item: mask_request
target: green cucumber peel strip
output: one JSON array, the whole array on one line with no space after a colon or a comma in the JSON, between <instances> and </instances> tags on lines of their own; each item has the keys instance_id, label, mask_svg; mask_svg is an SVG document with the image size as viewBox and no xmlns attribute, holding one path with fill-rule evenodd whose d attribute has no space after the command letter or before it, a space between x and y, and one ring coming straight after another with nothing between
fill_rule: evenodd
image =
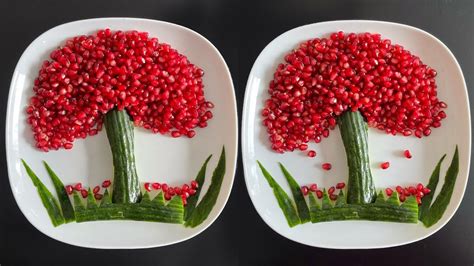
<instances>
[{"instance_id":1,"label":"green cucumber peel strip","mask_svg":"<svg viewBox=\"0 0 474 266\"><path fill-rule=\"evenodd\" d=\"M293 177L281 163L279 163L279 165L291 189L292 194L295 202L298 214L298 215L302 224L303 224L310 221L311 219L308 206L307 205L306 201L299 185Z\"/></svg>"},{"instance_id":2,"label":"green cucumber peel strip","mask_svg":"<svg viewBox=\"0 0 474 266\"><path fill-rule=\"evenodd\" d=\"M278 204L284 215L286 219L289 226L293 227L301 223L301 221L296 210L293 202L286 193L259 161L257 162L265 178L272 189L275 196L277 200Z\"/></svg>"},{"instance_id":3,"label":"green cucumber peel strip","mask_svg":"<svg viewBox=\"0 0 474 266\"><path fill-rule=\"evenodd\" d=\"M452 159L451 163L446 173L445 180L440 192L435 200L427 212L425 211L421 220L426 227L430 227L439 221L443 215L446 210L448 206L453 193L455 184L459 170L459 156L458 147L456 146L455 152ZM437 186L437 182L435 179L434 184L435 182ZM435 192L433 189L431 194Z\"/></svg>"},{"instance_id":4,"label":"green cucumber peel strip","mask_svg":"<svg viewBox=\"0 0 474 266\"><path fill-rule=\"evenodd\" d=\"M446 156L446 154L444 154L438 162L435 168L430 177L428 185L426 187L430 189L431 193L428 194L423 197L423 199L419 212L419 220L422 221L427 215L429 211L430 206L432 202L435 191L439 182L440 171L441 165Z\"/></svg>"},{"instance_id":5,"label":"green cucumber peel strip","mask_svg":"<svg viewBox=\"0 0 474 266\"><path fill-rule=\"evenodd\" d=\"M215 169L211 178L211 183L206 193L187 219L186 218L185 225L187 227L195 227L199 225L206 219L213 208L217 200L220 190L225 174L226 168L226 164L225 147L223 147L221 153L218 163Z\"/></svg>"},{"instance_id":6,"label":"green cucumber peel strip","mask_svg":"<svg viewBox=\"0 0 474 266\"><path fill-rule=\"evenodd\" d=\"M43 163L54 185L62 211L62 214L66 223L72 222L76 220L75 219L74 209L72 205L66 190L65 189L64 185L60 179L57 175L45 161L43 161Z\"/></svg>"},{"instance_id":7,"label":"green cucumber peel strip","mask_svg":"<svg viewBox=\"0 0 474 266\"><path fill-rule=\"evenodd\" d=\"M43 204L49 216L54 227L58 226L65 223L65 219L62 214L58 201L56 199L36 175L24 160L21 160L26 171L35 186Z\"/></svg>"},{"instance_id":8,"label":"green cucumber peel strip","mask_svg":"<svg viewBox=\"0 0 474 266\"><path fill-rule=\"evenodd\" d=\"M213 155L209 155L202 166L195 179L195 180L198 184L198 188L196 189L196 193L192 196L188 198L187 205L185 206L184 215L184 221L188 220L191 216L197 204L201 190L202 187L205 181L205 177L207 166L208 163L212 156Z\"/></svg>"}]
</instances>

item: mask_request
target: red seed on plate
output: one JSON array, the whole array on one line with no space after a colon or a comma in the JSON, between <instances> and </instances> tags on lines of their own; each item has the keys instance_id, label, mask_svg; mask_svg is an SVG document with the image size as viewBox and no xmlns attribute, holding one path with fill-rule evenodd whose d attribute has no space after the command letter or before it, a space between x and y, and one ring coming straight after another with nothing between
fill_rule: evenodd
<instances>
[{"instance_id":1,"label":"red seed on plate","mask_svg":"<svg viewBox=\"0 0 474 266\"><path fill-rule=\"evenodd\" d=\"M388 162L384 162L380 164L380 168L386 170L384 169L388 169L390 167L390 163Z\"/></svg>"},{"instance_id":2,"label":"red seed on plate","mask_svg":"<svg viewBox=\"0 0 474 266\"><path fill-rule=\"evenodd\" d=\"M397 186L396 189L396 191L400 194L402 194L404 190L403 189L401 186Z\"/></svg>"},{"instance_id":3,"label":"red seed on plate","mask_svg":"<svg viewBox=\"0 0 474 266\"><path fill-rule=\"evenodd\" d=\"M65 186L65 189L68 195L69 195L73 194L73 190L74 190L73 186L69 185Z\"/></svg>"},{"instance_id":4,"label":"red seed on plate","mask_svg":"<svg viewBox=\"0 0 474 266\"><path fill-rule=\"evenodd\" d=\"M423 191L424 187L423 184L419 183L418 183L416 187L416 190L419 191Z\"/></svg>"},{"instance_id":5,"label":"red seed on plate","mask_svg":"<svg viewBox=\"0 0 474 266\"><path fill-rule=\"evenodd\" d=\"M416 197L417 204L420 205L422 204L422 202L420 197Z\"/></svg>"},{"instance_id":6,"label":"red seed on plate","mask_svg":"<svg viewBox=\"0 0 474 266\"><path fill-rule=\"evenodd\" d=\"M404 156L409 159L412 158L411 152L409 150L405 150L404 152Z\"/></svg>"},{"instance_id":7,"label":"red seed on plate","mask_svg":"<svg viewBox=\"0 0 474 266\"><path fill-rule=\"evenodd\" d=\"M191 196L196 194L196 190L192 189L189 189L188 191Z\"/></svg>"},{"instance_id":8,"label":"red seed on plate","mask_svg":"<svg viewBox=\"0 0 474 266\"><path fill-rule=\"evenodd\" d=\"M183 194L181 197L183 205L184 206L188 205L187 204L187 196L186 198Z\"/></svg>"},{"instance_id":9,"label":"red seed on plate","mask_svg":"<svg viewBox=\"0 0 474 266\"><path fill-rule=\"evenodd\" d=\"M402 202L404 202L406 200L406 196L404 194L400 194L399 196L399 200Z\"/></svg>"},{"instance_id":10,"label":"red seed on plate","mask_svg":"<svg viewBox=\"0 0 474 266\"><path fill-rule=\"evenodd\" d=\"M422 191L418 191L415 195L418 197L423 198L424 197L424 193Z\"/></svg>"},{"instance_id":11,"label":"red seed on plate","mask_svg":"<svg viewBox=\"0 0 474 266\"><path fill-rule=\"evenodd\" d=\"M192 181L191 182L191 186L193 189L197 189L199 186L198 182L194 180Z\"/></svg>"},{"instance_id":12,"label":"red seed on plate","mask_svg":"<svg viewBox=\"0 0 474 266\"><path fill-rule=\"evenodd\" d=\"M164 196L165 200L169 201L169 199L170 201L172 197L173 196L168 193L165 193Z\"/></svg>"},{"instance_id":13,"label":"red seed on plate","mask_svg":"<svg viewBox=\"0 0 474 266\"><path fill-rule=\"evenodd\" d=\"M323 163L322 166L323 169L327 171L330 170L331 170L332 166L330 163Z\"/></svg>"},{"instance_id":14,"label":"red seed on plate","mask_svg":"<svg viewBox=\"0 0 474 266\"><path fill-rule=\"evenodd\" d=\"M88 191L84 189L83 189L80 191L83 198L86 198L88 195Z\"/></svg>"},{"instance_id":15,"label":"red seed on plate","mask_svg":"<svg viewBox=\"0 0 474 266\"><path fill-rule=\"evenodd\" d=\"M318 184L312 184L311 186L310 184L309 190L313 192L316 192L318 188L317 185Z\"/></svg>"},{"instance_id":16,"label":"red seed on plate","mask_svg":"<svg viewBox=\"0 0 474 266\"><path fill-rule=\"evenodd\" d=\"M410 186L408 189L408 191L409 191L411 195L416 195L417 191L417 190L414 186Z\"/></svg>"},{"instance_id":17,"label":"red seed on plate","mask_svg":"<svg viewBox=\"0 0 474 266\"><path fill-rule=\"evenodd\" d=\"M111 185L111 181L110 180L106 180L102 182L102 186L103 188L107 188Z\"/></svg>"},{"instance_id":18,"label":"red seed on plate","mask_svg":"<svg viewBox=\"0 0 474 266\"><path fill-rule=\"evenodd\" d=\"M161 189L161 184L156 182L154 183L152 183L152 187L154 190L158 190Z\"/></svg>"},{"instance_id":19,"label":"red seed on plate","mask_svg":"<svg viewBox=\"0 0 474 266\"><path fill-rule=\"evenodd\" d=\"M181 195L182 191L180 187L175 187L174 190L177 195Z\"/></svg>"},{"instance_id":20,"label":"red seed on plate","mask_svg":"<svg viewBox=\"0 0 474 266\"><path fill-rule=\"evenodd\" d=\"M161 186L161 188L163 192L167 192L169 188L167 184L165 183L164 182Z\"/></svg>"},{"instance_id":21,"label":"red seed on plate","mask_svg":"<svg viewBox=\"0 0 474 266\"><path fill-rule=\"evenodd\" d=\"M96 194L100 191L100 186L95 186L93 190L93 193Z\"/></svg>"},{"instance_id":22,"label":"red seed on plate","mask_svg":"<svg viewBox=\"0 0 474 266\"><path fill-rule=\"evenodd\" d=\"M334 201L337 200L338 196L334 194L330 194L329 197L329 198Z\"/></svg>"},{"instance_id":23,"label":"red seed on plate","mask_svg":"<svg viewBox=\"0 0 474 266\"><path fill-rule=\"evenodd\" d=\"M426 186L423 190L424 195L426 195L430 193L432 191L428 188Z\"/></svg>"},{"instance_id":24,"label":"red seed on plate","mask_svg":"<svg viewBox=\"0 0 474 266\"><path fill-rule=\"evenodd\" d=\"M321 190L317 190L316 193L318 199L321 199L323 196L323 192Z\"/></svg>"},{"instance_id":25,"label":"red seed on plate","mask_svg":"<svg viewBox=\"0 0 474 266\"><path fill-rule=\"evenodd\" d=\"M99 193L95 194L94 195L95 199L97 200L101 200L103 197L103 195Z\"/></svg>"},{"instance_id":26,"label":"red seed on plate","mask_svg":"<svg viewBox=\"0 0 474 266\"><path fill-rule=\"evenodd\" d=\"M343 182L339 182L341 183L337 183L336 186L337 189L343 189L345 187L345 183Z\"/></svg>"},{"instance_id":27,"label":"red seed on plate","mask_svg":"<svg viewBox=\"0 0 474 266\"><path fill-rule=\"evenodd\" d=\"M146 191L150 192L151 190L151 186L149 182L145 182L147 183L144 183L144 187Z\"/></svg>"},{"instance_id":28,"label":"red seed on plate","mask_svg":"<svg viewBox=\"0 0 474 266\"><path fill-rule=\"evenodd\" d=\"M300 144L299 147L300 150L303 151L307 150L308 146L307 144Z\"/></svg>"},{"instance_id":29,"label":"red seed on plate","mask_svg":"<svg viewBox=\"0 0 474 266\"><path fill-rule=\"evenodd\" d=\"M316 152L313 150L309 150L311 151L308 151L307 155L310 157L315 157L316 156Z\"/></svg>"},{"instance_id":30,"label":"red seed on plate","mask_svg":"<svg viewBox=\"0 0 474 266\"><path fill-rule=\"evenodd\" d=\"M183 192L185 192L189 190L190 188L188 184L183 184L181 189L182 189Z\"/></svg>"},{"instance_id":31,"label":"red seed on plate","mask_svg":"<svg viewBox=\"0 0 474 266\"><path fill-rule=\"evenodd\" d=\"M302 186L301 188L301 192L302 192L304 196L308 195L309 191L308 187L306 186Z\"/></svg>"},{"instance_id":32,"label":"red seed on plate","mask_svg":"<svg viewBox=\"0 0 474 266\"><path fill-rule=\"evenodd\" d=\"M173 187L169 187L167 191L168 194L172 196L174 196L176 194L174 188Z\"/></svg>"},{"instance_id":33,"label":"red seed on plate","mask_svg":"<svg viewBox=\"0 0 474 266\"><path fill-rule=\"evenodd\" d=\"M82 189L82 184L80 183L78 183L74 185L74 189L77 191L81 191Z\"/></svg>"},{"instance_id":34,"label":"red seed on plate","mask_svg":"<svg viewBox=\"0 0 474 266\"><path fill-rule=\"evenodd\" d=\"M385 193L386 191L386 195L390 197L393 193L393 190L390 188L386 188Z\"/></svg>"},{"instance_id":35,"label":"red seed on plate","mask_svg":"<svg viewBox=\"0 0 474 266\"><path fill-rule=\"evenodd\" d=\"M335 192L335 188L336 187L332 186L328 189L328 194L333 194Z\"/></svg>"}]
</instances>

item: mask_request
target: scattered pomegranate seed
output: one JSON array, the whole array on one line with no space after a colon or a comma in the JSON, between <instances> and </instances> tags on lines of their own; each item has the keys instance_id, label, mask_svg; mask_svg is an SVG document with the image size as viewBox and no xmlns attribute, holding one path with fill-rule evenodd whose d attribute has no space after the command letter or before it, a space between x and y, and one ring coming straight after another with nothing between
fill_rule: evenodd
<instances>
[{"instance_id":1,"label":"scattered pomegranate seed","mask_svg":"<svg viewBox=\"0 0 474 266\"><path fill-rule=\"evenodd\" d=\"M403 188L401 186L397 186L396 189L396 191L400 194L404 193L403 192Z\"/></svg>"},{"instance_id":2,"label":"scattered pomegranate seed","mask_svg":"<svg viewBox=\"0 0 474 266\"><path fill-rule=\"evenodd\" d=\"M334 201L337 200L338 196L339 195L331 194L330 193L329 198Z\"/></svg>"},{"instance_id":3,"label":"scattered pomegranate seed","mask_svg":"<svg viewBox=\"0 0 474 266\"><path fill-rule=\"evenodd\" d=\"M183 192L189 191L190 188L188 184L183 184L182 188L181 188Z\"/></svg>"},{"instance_id":4,"label":"scattered pomegranate seed","mask_svg":"<svg viewBox=\"0 0 474 266\"><path fill-rule=\"evenodd\" d=\"M308 195L309 191L308 187L307 186L303 186L302 185L301 190L304 196Z\"/></svg>"},{"instance_id":5,"label":"scattered pomegranate seed","mask_svg":"<svg viewBox=\"0 0 474 266\"><path fill-rule=\"evenodd\" d=\"M171 195L172 196L176 195L176 193L173 187L169 187L167 191L167 193Z\"/></svg>"},{"instance_id":6,"label":"scattered pomegranate seed","mask_svg":"<svg viewBox=\"0 0 474 266\"><path fill-rule=\"evenodd\" d=\"M330 163L323 163L322 166L323 169L327 171L331 170L332 166Z\"/></svg>"},{"instance_id":7,"label":"scattered pomegranate seed","mask_svg":"<svg viewBox=\"0 0 474 266\"><path fill-rule=\"evenodd\" d=\"M127 110L135 124L156 133L169 134L173 137L186 136L190 138L194 137L196 127L206 127L213 114L210 110L215 105L205 99L202 80L203 70L193 64L183 55L165 43L161 43L155 38L150 38L146 32L130 31L112 31L107 29L98 31L94 34L74 37L66 41L64 46L52 51L49 60L44 62L33 85L34 94L26 108L28 122L32 129L37 148L44 151L55 150L60 148L71 149L75 139L97 134L102 128L105 114L114 108Z\"/></svg>"},{"instance_id":8,"label":"scattered pomegranate seed","mask_svg":"<svg viewBox=\"0 0 474 266\"><path fill-rule=\"evenodd\" d=\"M77 191L81 191L82 189L82 184L80 183L78 183L74 185L74 189Z\"/></svg>"},{"instance_id":9,"label":"scattered pomegranate seed","mask_svg":"<svg viewBox=\"0 0 474 266\"><path fill-rule=\"evenodd\" d=\"M394 135L423 137L431 134L431 128L441 126L441 121L447 117L443 109L447 108L447 104L437 99L436 71L422 62L419 57L399 45L392 44L390 40L382 38L379 34L363 33L341 33L332 33L330 38L316 38L302 42L299 47L285 56L285 62L278 65L268 88L270 98L266 100L262 111L263 123L267 130L272 149L276 152L281 153L298 149L304 150L308 142L313 141L317 143L329 136L330 130L336 127L336 120L339 115L348 110L361 112L370 126Z\"/></svg>"},{"instance_id":10,"label":"scattered pomegranate seed","mask_svg":"<svg viewBox=\"0 0 474 266\"><path fill-rule=\"evenodd\" d=\"M335 191L335 187L333 186L331 186L328 191L328 194L333 194Z\"/></svg>"},{"instance_id":11,"label":"scattered pomegranate seed","mask_svg":"<svg viewBox=\"0 0 474 266\"><path fill-rule=\"evenodd\" d=\"M68 195L69 195L73 194L73 190L74 190L73 186L69 185L65 186L65 189Z\"/></svg>"},{"instance_id":12,"label":"scattered pomegranate seed","mask_svg":"<svg viewBox=\"0 0 474 266\"><path fill-rule=\"evenodd\" d=\"M181 196L182 202L184 207L185 206L187 205L187 198L185 196Z\"/></svg>"},{"instance_id":13,"label":"scattered pomegranate seed","mask_svg":"<svg viewBox=\"0 0 474 266\"><path fill-rule=\"evenodd\" d=\"M194 180L192 181L191 182L191 186L193 189L197 189L199 186L198 182Z\"/></svg>"},{"instance_id":14,"label":"scattered pomegranate seed","mask_svg":"<svg viewBox=\"0 0 474 266\"><path fill-rule=\"evenodd\" d=\"M95 199L97 200L101 200L103 197L103 195L99 193L95 194L94 195Z\"/></svg>"},{"instance_id":15,"label":"scattered pomegranate seed","mask_svg":"<svg viewBox=\"0 0 474 266\"><path fill-rule=\"evenodd\" d=\"M318 199L321 199L323 196L323 192L321 190L317 190L316 193Z\"/></svg>"},{"instance_id":16,"label":"scattered pomegranate seed","mask_svg":"<svg viewBox=\"0 0 474 266\"><path fill-rule=\"evenodd\" d=\"M195 195L196 194L196 190L194 189L189 189L188 191L190 195Z\"/></svg>"},{"instance_id":17,"label":"scattered pomegranate seed","mask_svg":"<svg viewBox=\"0 0 474 266\"><path fill-rule=\"evenodd\" d=\"M144 187L146 191L150 192L151 190L150 184L151 183L148 182L144 183Z\"/></svg>"},{"instance_id":18,"label":"scattered pomegranate seed","mask_svg":"<svg viewBox=\"0 0 474 266\"><path fill-rule=\"evenodd\" d=\"M100 191L100 186L95 186L93 190L93 193L96 194Z\"/></svg>"},{"instance_id":19,"label":"scattered pomegranate seed","mask_svg":"<svg viewBox=\"0 0 474 266\"><path fill-rule=\"evenodd\" d=\"M428 188L427 187L423 188L423 192L425 196L426 195L430 193L432 191Z\"/></svg>"},{"instance_id":20,"label":"scattered pomegranate seed","mask_svg":"<svg viewBox=\"0 0 474 266\"><path fill-rule=\"evenodd\" d=\"M412 158L411 152L409 150L405 150L404 152L404 156L409 159Z\"/></svg>"},{"instance_id":21,"label":"scattered pomegranate seed","mask_svg":"<svg viewBox=\"0 0 474 266\"><path fill-rule=\"evenodd\" d=\"M164 196L165 200L169 201L170 199L171 201L172 195L168 193L167 193L165 193Z\"/></svg>"},{"instance_id":22,"label":"scattered pomegranate seed","mask_svg":"<svg viewBox=\"0 0 474 266\"><path fill-rule=\"evenodd\" d=\"M420 197L416 197L416 201L419 206L420 204L421 206L422 202Z\"/></svg>"},{"instance_id":23,"label":"scattered pomegranate seed","mask_svg":"<svg viewBox=\"0 0 474 266\"><path fill-rule=\"evenodd\" d=\"M301 144L299 147L300 150L303 151L307 150L308 146L307 144ZM316 156L316 153L315 154Z\"/></svg>"},{"instance_id":24,"label":"scattered pomegranate seed","mask_svg":"<svg viewBox=\"0 0 474 266\"><path fill-rule=\"evenodd\" d=\"M385 189L386 195L390 197L393 193L393 190L389 188L387 188Z\"/></svg>"},{"instance_id":25,"label":"scattered pomegranate seed","mask_svg":"<svg viewBox=\"0 0 474 266\"><path fill-rule=\"evenodd\" d=\"M159 183L154 182L156 183L152 183L152 187L154 190L158 190L161 189L161 184Z\"/></svg>"},{"instance_id":26,"label":"scattered pomegranate seed","mask_svg":"<svg viewBox=\"0 0 474 266\"><path fill-rule=\"evenodd\" d=\"M111 181L109 180L105 180L104 182L103 180L102 186L103 188L107 188L111 185Z\"/></svg>"},{"instance_id":27,"label":"scattered pomegranate seed","mask_svg":"<svg viewBox=\"0 0 474 266\"><path fill-rule=\"evenodd\" d=\"M418 183L416 187L416 190L419 191L423 191L424 187L423 184L419 183Z\"/></svg>"},{"instance_id":28,"label":"scattered pomegranate seed","mask_svg":"<svg viewBox=\"0 0 474 266\"><path fill-rule=\"evenodd\" d=\"M181 195L182 193L182 191L180 187L175 187L174 190L177 195Z\"/></svg>"},{"instance_id":29,"label":"scattered pomegranate seed","mask_svg":"<svg viewBox=\"0 0 474 266\"><path fill-rule=\"evenodd\" d=\"M415 195L417 193L417 189L415 187L411 186L408 188L408 190L411 195Z\"/></svg>"},{"instance_id":30,"label":"scattered pomegranate seed","mask_svg":"<svg viewBox=\"0 0 474 266\"><path fill-rule=\"evenodd\" d=\"M406 196L404 194L400 194L399 196L399 200L402 202L404 202L406 200Z\"/></svg>"},{"instance_id":31,"label":"scattered pomegranate seed","mask_svg":"<svg viewBox=\"0 0 474 266\"><path fill-rule=\"evenodd\" d=\"M421 191L417 191L415 194L416 196L421 198L424 197L424 193Z\"/></svg>"},{"instance_id":32,"label":"scattered pomegranate seed","mask_svg":"<svg viewBox=\"0 0 474 266\"><path fill-rule=\"evenodd\" d=\"M80 192L83 198L87 198L88 194L88 191L84 189L83 188Z\"/></svg>"},{"instance_id":33,"label":"scattered pomegranate seed","mask_svg":"<svg viewBox=\"0 0 474 266\"><path fill-rule=\"evenodd\" d=\"M390 163L388 162L384 162L380 164L380 168L386 170L384 169L388 169L390 167Z\"/></svg>"},{"instance_id":34,"label":"scattered pomegranate seed","mask_svg":"<svg viewBox=\"0 0 474 266\"><path fill-rule=\"evenodd\" d=\"M318 188L317 185L318 184L311 184L309 188L310 191L315 192L316 192Z\"/></svg>"},{"instance_id":35,"label":"scattered pomegranate seed","mask_svg":"<svg viewBox=\"0 0 474 266\"><path fill-rule=\"evenodd\" d=\"M309 152L307 153L309 157L315 157L316 156L316 152L313 150L309 150L311 151L307 151Z\"/></svg>"},{"instance_id":36,"label":"scattered pomegranate seed","mask_svg":"<svg viewBox=\"0 0 474 266\"><path fill-rule=\"evenodd\" d=\"M337 189L343 189L344 188L346 184L343 182L339 182L341 183L337 183L336 186Z\"/></svg>"}]
</instances>

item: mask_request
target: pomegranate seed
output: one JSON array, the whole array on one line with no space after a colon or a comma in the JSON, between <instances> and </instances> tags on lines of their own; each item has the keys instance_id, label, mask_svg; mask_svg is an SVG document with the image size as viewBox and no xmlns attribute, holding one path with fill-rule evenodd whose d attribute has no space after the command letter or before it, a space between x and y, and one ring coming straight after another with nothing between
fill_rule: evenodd
<instances>
[{"instance_id":1,"label":"pomegranate seed","mask_svg":"<svg viewBox=\"0 0 474 266\"><path fill-rule=\"evenodd\" d=\"M144 187L146 191L150 192L151 190L151 186L149 185L152 185L148 182L146 182L145 184L144 182Z\"/></svg>"},{"instance_id":2,"label":"pomegranate seed","mask_svg":"<svg viewBox=\"0 0 474 266\"><path fill-rule=\"evenodd\" d=\"M418 183L416 187L416 190L419 191L423 191L424 187L423 184L419 183Z\"/></svg>"},{"instance_id":3,"label":"pomegranate seed","mask_svg":"<svg viewBox=\"0 0 474 266\"><path fill-rule=\"evenodd\" d=\"M386 195L390 197L393 193L393 190L389 188L387 188L385 189Z\"/></svg>"},{"instance_id":4,"label":"pomegranate seed","mask_svg":"<svg viewBox=\"0 0 474 266\"><path fill-rule=\"evenodd\" d=\"M167 184L165 183L161 185L161 188L163 192L167 192L169 188Z\"/></svg>"},{"instance_id":5,"label":"pomegranate seed","mask_svg":"<svg viewBox=\"0 0 474 266\"><path fill-rule=\"evenodd\" d=\"M318 199L321 199L323 196L323 192L321 190L317 190L316 193Z\"/></svg>"},{"instance_id":6,"label":"pomegranate seed","mask_svg":"<svg viewBox=\"0 0 474 266\"><path fill-rule=\"evenodd\" d=\"M406 196L404 194L400 194L399 196L399 200L402 202L404 202L406 200Z\"/></svg>"},{"instance_id":7,"label":"pomegranate seed","mask_svg":"<svg viewBox=\"0 0 474 266\"><path fill-rule=\"evenodd\" d=\"M309 152L308 150L308 156L311 157L315 157L316 156L316 152L314 150L310 150Z\"/></svg>"},{"instance_id":8,"label":"pomegranate seed","mask_svg":"<svg viewBox=\"0 0 474 266\"><path fill-rule=\"evenodd\" d=\"M95 194L94 195L95 199L97 200L101 200L103 197L103 195L99 193Z\"/></svg>"},{"instance_id":9,"label":"pomegranate seed","mask_svg":"<svg viewBox=\"0 0 474 266\"><path fill-rule=\"evenodd\" d=\"M403 189L401 186L397 186L396 189L396 191L400 194L402 194L404 190Z\"/></svg>"},{"instance_id":10,"label":"pomegranate seed","mask_svg":"<svg viewBox=\"0 0 474 266\"><path fill-rule=\"evenodd\" d=\"M302 192L304 196L308 195L309 191L308 187L306 186L302 186L301 188L301 192Z\"/></svg>"},{"instance_id":11,"label":"pomegranate seed","mask_svg":"<svg viewBox=\"0 0 474 266\"><path fill-rule=\"evenodd\" d=\"M420 197L416 197L416 201L419 206L420 204L421 206L422 202Z\"/></svg>"},{"instance_id":12,"label":"pomegranate seed","mask_svg":"<svg viewBox=\"0 0 474 266\"><path fill-rule=\"evenodd\" d=\"M175 187L174 190L177 195L181 195L182 193L182 191L180 187Z\"/></svg>"},{"instance_id":13,"label":"pomegranate seed","mask_svg":"<svg viewBox=\"0 0 474 266\"><path fill-rule=\"evenodd\" d=\"M426 186L423 190L423 194L426 195L430 193L432 191L428 188Z\"/></svg>"},{"instance_id":14,"label":"pomegranate seed","mask_svg":"<svg viewBox=\"0 0 474 266\"><path fill-rule=\"evenodd\" d=\"M83 198L87 198L88 196L88 191L84 189L83 188L80 192Z\"/></svg>"},{"instance_id":15,"label":"pomegranate seed","mask_svg":"<svg viewBox=\"0 0 474 266\"><path fill-rule=\"evenodd\" d=\"M380 168L386 170L384 169L388 169L390 165L390 163L388 162L384 162L380 164Z\"/></svg>"},{"instance_id":16,"label":"pomegranate seed","mask_svg":"<svg viewBox=\"0 0 474 266\"><path fill-rule=\"evenodd\" d=\"M187 205L187 198L185 196L181 196L182 202L184 207L185 206Z\"/></svg>"},{"instance_id":17,"label":"pomegranate seed","mask_svg":"<svg viewBox=\"0 0 474 266\"><path fill-rule=\"evenodd\" d=\"M323 169L327 171L331 170L332 166L330 163L323 163L322 166Z\"/></svg>"},{"instance_id":18,"label":"pomegranate seed","mask_svg":"<svg viewBox=\"0 0 474 266\"><path fill-rule=\"evenodd\" d=\"M156 183L152 183L152 187L154 190L158 190L161 189L161 184L159 183L154 182Z\"/></svg>"},{"instance_id":19,"label":"pomegranate seed","mask_svg":"<svg viewBox=\"0 0 474 266\"><path fill-rule=\"evenodd\" d=\"M111 181L110 180L106 180L102 182L102 186L103 188L107 188L111 185Z\"/></svg>"},{"instance_id":20,"label":"pomegranate seed","mask_svg":"<svg viewBox=\"0 0 474 266\"><path fill-rule=\"evenodd\" d=\"M65 189L68 195L69 195L73 194L73 190L74 190L73 186L69 185L65 186Z\"/></svg>"},{"instance_id":21,"label":"pomegranate seed","mask_svg":"<svg viewBox=\"0 0 474 266\"><path fill-rule=\"evenodd\" d=\"M167 191L168 194L172 196L174 196L176 193L173 187L169 187Z\"/></svg>"},{"instance_id":22,"label":"pomegranate seed","mask_svg":"<svg viewBox=\"0 0 474 266\"><path fill-rule=\"evenodd\" d=\"M96 194L100 191L100 186L95 186L93 190L93 193Z\"/></svg>"},{"instance_id":23,"label":"pomegranate seed","mask_svg":"<svg viewBox=\"0 0 474 266\"><path fill-rule=\"evenodd\" d=\"M331 186L328 190L328 194L333 194L335 191L335 187Z\"/></svg>"},{"instance_id":24,"label":"pomegranate seed","mask_svg":"<svg viewBox=\"0 0 474 266\"><path fill-rule=\"evenodd\" d=\"M191 182L191 186L193 189L197 189L199 186L198 182L194 180L192 181Z\"/></svg>"},{"instance_id":25,"label":"pomegranate seed","mask_svg":"<svg viewBox=\"0 0 474 266\"><path fill-rule=\"evenodd\" d=\"M182 188L181 188L183 192L185 192L189 191L190 188L188 184L183 184Z\"/></svg>"},{"instance_id":26,"label":"pomegranate seed","mask_svg":"<svg viewBox=\"0 0 474 266\"><path fill-rule=\"evenodd\" d=\"M337 183L336 186L337 189L343 189L344 188L346 184L343 182L339 182L341 183Z\"/></svg>"},{"instance_id":27,"label":"pomegranate seed","mask_svg":"<svg viewBox=\"0 0 474 266\"><path fill-rule=\"evenodd\" d=\"M334 194L330 194L329 197L329 198L334 201L337 200L338 196Z\"/></svg>"},{"instance_id":28,"label":"pomegranate seed","mask_svg":"<svg viewBox=\"0 0 474 266\"><path fill-rule=\"evenodd\" d=\"M189 195L195 195L196 194L196 190L194 189L189 189L188 191Z\"/></svg>"},{"instance_id":29,"label":"pomegranate seed","mask_svg":"<svg viewBox=\"0 0 474 266\"><path fill-rule=\"evenodd\" d=\"M411 185L408 189L409 193L409 195L412 194L410 195L415 195L417 192L416 188L412 186Z\"/></svg>"},{"instance_id":30,"label":"pomegranate seed","mask_svg":"<svg viewBox=\"0 0 474 266\"><path fill-rule=\"evenodd\" d=\"M412 158L411 152L409 150L405 150L404 152L404 156L409 159Z\"/></svg>"},{"instance_id":31,"label":"pomegranate seed","mask_svg":"<svg viewBox=\"0 0 474 266\"><path fill-rule=\"evenodd\" d=\"M81 183L77 183L74 185L74 189L77 191L81 191L82 189L82 184Z\"/></svg>"},{"instance_id":32,"label":"pomegranate seed","mask_svg":"<svg viewBox=\"0 0 474 266\"><path fill-rule=\"evenodd\" d=\"M167 193L165 193L164 196L165 200L169 201L170 199L171 201L172 195L168 193Z\"/></svg>"},{"instance_id":33,"label":"pomegranate seed","mask_svg":"<svg viewBox=\"0 0 474 266\"><path fill-rule=\"evenodd\" d=\"M416 191L416 195L415 193L416 197L420 197L420 198L424 197L424 195L422 191L418 191L417 193Z\"/></svg>"},{"instance_id":34,"label":"pomegranate seed","mask_svg":"<svg viewBox=\"0 0 474 266\"><path fill-rule=\"evenodd\" d=\"M307 144L301 144L299 147L300 150L303 151L307 150L308 146ZM310 156L310 157L314 157L316 154L314 151L315 155L314 156Z\"/></svg>"},{"instance_id":35,"label":"pomegranate seed","mask_svg":"<svg viewBox=\"0 0 474 266\"><path fill-rule=\"evenodd\" d=\"M319 189L318 188L316 184L311 184L313 185L310 185L309 189L310 191L315 192Z\"/></svg>"}]
</instances>

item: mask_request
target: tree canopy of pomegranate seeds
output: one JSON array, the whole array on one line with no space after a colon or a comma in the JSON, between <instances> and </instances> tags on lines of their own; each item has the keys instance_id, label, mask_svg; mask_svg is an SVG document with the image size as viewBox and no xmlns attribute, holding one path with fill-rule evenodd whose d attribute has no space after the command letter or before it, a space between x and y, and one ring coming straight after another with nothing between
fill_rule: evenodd
<instances>
[{"instance_id":1,"label":"tree canopy of pomegranate seeds","mask_svg":"<svg viewBox=\"0 0 474 266\"><path fill-rule=\"evenodd\" d=\"M34 94L27 109L28 121L32 128L37 148L47 151L51 149L72 148L74 139L96 134L102 129L104 115L113 108L126 109L136 125L157 133L165 134L170 132L173 137L187 136L192 138L195 134L194 127L207 127L207 122L212 116L212 112L208 110L214 106L211 102L207 102L204 96L202 80L203 70L189 62L187 58L165 43L159 43L157 38L149 38L148 33L133 31L125 32L106 29L89 36L78 36L66 41L64 46L53 51L50 56L50 60L44 62L34 83Z\"/></svg>"},{"instance_id":2,"label":"tree canopy of pomegranate seeds","mask_svg":"<svg viewBox=\"0 0 474 266\"><path fill-rule=\"evenodd\" d=\"M306 150L306 143L312 140L319 143L322 137L329 137L329 129L335 129L337 117L347 110L360 111L369 125L394 135L399 134L406 136L414 135L420 138L431 134L431 128L441 127L441 121L447 114L442 110L448 106L437 98L436 71L423 63L420 59L399 45L393 44L387 39L382 39L379 34L364 33L360 34L338 32L330 35L330 38L317 38L304 42L296 50L285 56L285 63L279 65L269 86L269 97L262 112L273 150L281 153L297 149Z\"/></svg>"}]
</instances>

